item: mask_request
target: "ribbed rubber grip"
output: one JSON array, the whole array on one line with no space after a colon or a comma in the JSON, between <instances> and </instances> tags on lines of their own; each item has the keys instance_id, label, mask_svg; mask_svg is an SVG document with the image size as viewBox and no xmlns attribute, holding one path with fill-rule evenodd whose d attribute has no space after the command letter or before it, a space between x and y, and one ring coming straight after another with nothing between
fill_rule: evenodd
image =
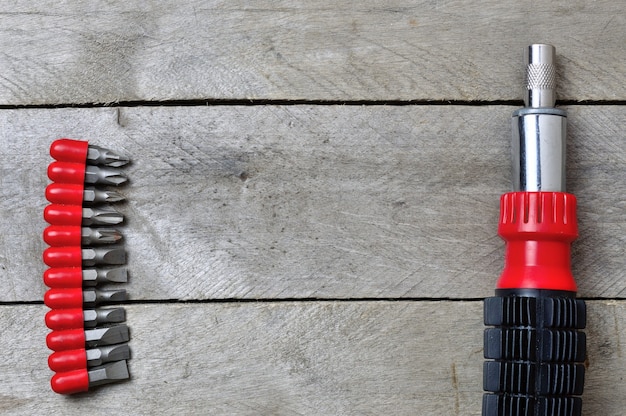
<instances>
[{"instance_id":1,"label":"ribbed rubber grip","mask_svg":"<svg viewBox=\"0 0 626 416\"><path fill-rule=\"evenodd\" d=\"M494 326L484 331L484 356L488 361L484 362L483 377L483 389L488 392L483 397L483 416L548 416L557 415L580 416L582 404L580 397L583 391L586 351L586 334L580 331L586 325L586 309L584 301L575 298L575 292L525 289L496 290L496 296L485 299L484 308L485 326Z\"/></svg>"}]
</instances>

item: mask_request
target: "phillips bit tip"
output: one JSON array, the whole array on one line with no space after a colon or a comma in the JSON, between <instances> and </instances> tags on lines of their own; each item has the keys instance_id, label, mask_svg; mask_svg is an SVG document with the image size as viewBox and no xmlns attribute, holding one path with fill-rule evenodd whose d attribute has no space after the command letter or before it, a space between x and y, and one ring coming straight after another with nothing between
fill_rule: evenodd
<instances>
[{"instance_id":1,"label":"phillips bit tip","mask_svg":"<svg viewBox=\"0 0 626 416\"><path fill-rule=\"evenodd\" d=\"M115 210L110 208L82 208L82 225L86 226L97 225L116 225L122 223L124 220L124 215Z\"/></svg>"},{"instance_id":2,"label":"phillips bit tip","mask_svg":"<svg viewBox=\"0 0 626 416\"><path fill-rule=\"evenodd\" d=\"M85 342L88 346L93 347L97 346L118 344L129 341L129 328L124 324L116 326L86 330L84 331L85 335Z\"/></svg>"},{"instance_id":3,"label":"phillips bit tip","mask_svg":"<svg viewBox=\"0 0 626 416\"><path fill-rule=\"evenodd\" d=\"M101 324L112 323L123 323L126 319L126 314L124 308L109 308L105 309L87 309L83 311L84 325L85 328L93 328Z\"/></svg>"},{"instance_id":4,"label":"phillips bit tip","mask_svg":"<svg viewBox=\"0 0 626 416\"><path fill-rule=\"evenodd\" d=\"M127 343L115 345L107 346L86 350L87 364L89 367L101 365L108 362L112 362L124 360L128 360L130 357L130 349Z\"/></svg>"},{"instance_id":5,"label":"phillips bit tip","mask_svg":"<svg viewBox=\"0 0 626 416\"><path fill-rule=\"evenodd\" d=\"M103 148L98 146L89 145L87 155L87 163L91 164L102 165L112 167L120 167L125 165L129 162L129 158L125 156L116 153L108 149Z\"/></svg>"},{"instance_id":6,"label":"phillips bit tip","mask_svg":"<svg viewBox=\"0 0 626 416\"><path fill-rule=\"evenodd\" d=\"M96 248L82 249L82 264L89 267L97 265L121 265L126 263L126 251L122 248L116 247L114 248Z\"/></svg>"},{"instance_id":7,"label":"phillips bit tip","mask_svg":"<svg viewBox=\"0 0 626 416\"><path fill-rule=\"evenodd\" d=\"M126 360L122 360L116 362L93 368L88 371L89 387L110 383L116 381L127 379L129 378L129 374Z\"/></svg>"},{"instance_id":8,"label":"phillips bit tip","mask_svg":"<svg viewBox=\"0 0 626 416\"><path fill-rule=\"evenodd\" d=\"M95 228L83 227L81 230L81 241L83 246L89 246L105 244L113 244L118 242L122 239L122 235L119 231L115 229L105 228Z\"/></svg>"},{"instance_id":9,"label":"phillips bit tip","mask_svg":"<svg viewBox=\"0 0 626 416\"><path fill-rule=\"evenodd\" d=\"M93 166L86 166L85 171L85 175L84 179L85 183L94 184L113 185L117 186L122 184L127 181L127 178L119 169L103 167Z\"/></svg>"},{"instance_id":10,"label":"phillips bit tip","mask_svg":"<svg viewBox=\"0 0 626 416\"><path fill-rule=\"evenodd\" d=\"M124 268L100 269L102 268L95 269L83 269L82 273L83 279L83 284L86 286L94 286L100 283L126 283L128 280L128 275L127 270Z\"/></svg>"},{"instance_id":11,"label":"phillips bit tip","mask_svg":"<svg viewBox=\"0 0 626 416\"><path fill-rule=\"evenodd\" d=\"M106 203L110 203L122 201L126 198L119 193L114 191L99 189L92 187L86 187L83 191L83 202L91 204Z\"/></svg>"}]
</instances>

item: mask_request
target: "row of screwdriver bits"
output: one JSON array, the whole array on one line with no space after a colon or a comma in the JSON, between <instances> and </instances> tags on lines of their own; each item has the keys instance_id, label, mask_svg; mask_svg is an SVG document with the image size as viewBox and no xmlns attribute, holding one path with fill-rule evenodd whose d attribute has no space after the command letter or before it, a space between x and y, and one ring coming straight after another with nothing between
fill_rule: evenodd
<instances>
[{"instance_id":1,"label":"row of screwdriver bits","mask_svg":"<svg viewBox=\"0 0 626 416\"><path fill-rule=\"evenodd\" d=\"M56 160L48 166L48 176L53 182L46 187L46 199L51 203L44 209L44 218L50 225L44 230L43 239L50 247L43 252L44 263L49 267L44 274L44 282L50 289L45 293L44 302L50 309L45 318L46 325L52 330L47 337L47 346L53 351L48 360L49 368L56 373L51 380L52 390L63 395L86 391L91 387L129 378L127 361L130 357L129 336L124 307L100 308L100 304L121 302L128 298L124 289L101 290L101 284L127 283L127 270L123 266L126 262L126 252L121 243L123 237L120 231L111 227L124 222L123 215L108 205L125 199L120 193L100 187L103 185L121 185L128 180L120 170L129 160L108 150L78 140L60 139L52 143L49 154Z\"/></svg>"}]
</instances>

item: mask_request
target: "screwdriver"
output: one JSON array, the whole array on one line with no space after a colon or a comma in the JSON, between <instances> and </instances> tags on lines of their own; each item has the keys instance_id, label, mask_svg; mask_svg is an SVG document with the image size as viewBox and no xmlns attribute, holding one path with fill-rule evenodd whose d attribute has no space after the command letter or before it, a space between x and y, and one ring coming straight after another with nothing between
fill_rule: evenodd
<instances>
[{"instance_id":1,"label":"screwdriver","mask_svg":"<svg viewBox=\"0 0 626 416\"><path fill-rule=\"evenodd\" d=\"M95 286L100 283L123 283L127 282L127 270L124 268L112 268L108 269L98 268L64 267L48 268L44 273L44 283L51 288L79 288L85 286Z\"/></svg>"},{"instance_id":2,"label":"screwdriver","mask_svg":"<svg viewBox=\"0 0 626 416\"><path fill-rule=\"evenodd\" d=\"M108 149L93 145L89 145L87 141L75 140L64 138L53 141L50 147L50 155L55 159L62 162L85 163L95 165L103 165L113 167L120 167L125 165L130 161L127 157L119 155Z\"/></svg>"},{"instance_id":3,"label":"screwdriver","mask_svg":"<svg viewBox=\"0 0 626 416\"><path fill-rule=\"evenodd\" d=\"M110 228L95 228L75 226L61 226L51 225L44 230L43 237L44 241L50 246L58 247L67 246L90 246L119 243L122 238L122 234L118 230Z\"/></svg>"},{"instance_id":4,"label":"screwdriver","mask_svg":"<svg viewBox=\"0 0 626 416\"><path fill-rule=\"evenodd\" d=\"M72 394L86 391L91 387L110 383L129 378L127 362L124 360L119 361L90 369L83 369L65 372L56 373L51 380L51 387L56 393L63 394Z\"/></svg>"},{"instance_id":5,"label":"screwdriver","mask_svg":"<svg viewBox=\"0 0 626 416\"><path fill-rule=\"evenodd\" d=\"M101 247L81 249L81 246L66 246L64 247L50 247L44 250L43 257L44 263L50 267L55 268L78 267L85 266L89 267L101 265L123 265L126 261L126 253L124 249L120 247L111 247L101 248Z\"/></svg>"},{"instance_id":6,"label":"screwdriver","mask_svg":"<svg viewBox=\"0 0 626 416\"><path fill-rule=\"evenodd\" d=\"M513 112L512 127L513 191L501 196L498 233L506 242L504 269L496 285L495 296L484 300L484 323L491 327L484 331L484 354L483 383L484 390L482 416L543 416L560 415L579 416L581 412L586 350L585 326L586 312L584 301L575 298L577 287L570 268L570 247L578 232L576 218L576 197L565 192L565 172L566 112L555 107L555 47L544 44L532 44L525 50L526 84L525 107Z\"/></svg>"}]
</instances>

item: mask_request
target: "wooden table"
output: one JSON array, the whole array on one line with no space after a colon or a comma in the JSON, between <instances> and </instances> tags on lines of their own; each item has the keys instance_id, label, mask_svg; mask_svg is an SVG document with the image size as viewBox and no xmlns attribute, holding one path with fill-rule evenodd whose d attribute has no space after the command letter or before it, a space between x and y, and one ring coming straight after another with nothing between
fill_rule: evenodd
<instances>
[{"instance_id":1,"label":"wooden table","mask_svg":"<svg viewBox=\"0 0 626 416\"><path fill-rule=\"evenodd\" d=\"M547 42L558 47L559 105L569 112L568 187L579 199L580 237L573 247L573 269L588 307L588 366L584 397L584 415L623 415L626 402L624 330L626 326L626 140L626 18L624 1L487 2L397 1L86 1L69 2L16 0L0 3L1 228L0 233L0 351L0 411L3 415L46 414L81 415L129 414L292 415L479 415L482 392L482 298L491 295L502 265L503 243L496 234L499 195L510 188L510 113L521 105L523 75L522 50L528 43ZM84 139L129 155L127 202L118 207L128 218L123 230L129 259L131 301L125 305L131 330L132 380L73 397L56 396L50 389L44 326L42 242L44 194L49 143L62 136Z\"/></svg>"}]
</instances>

